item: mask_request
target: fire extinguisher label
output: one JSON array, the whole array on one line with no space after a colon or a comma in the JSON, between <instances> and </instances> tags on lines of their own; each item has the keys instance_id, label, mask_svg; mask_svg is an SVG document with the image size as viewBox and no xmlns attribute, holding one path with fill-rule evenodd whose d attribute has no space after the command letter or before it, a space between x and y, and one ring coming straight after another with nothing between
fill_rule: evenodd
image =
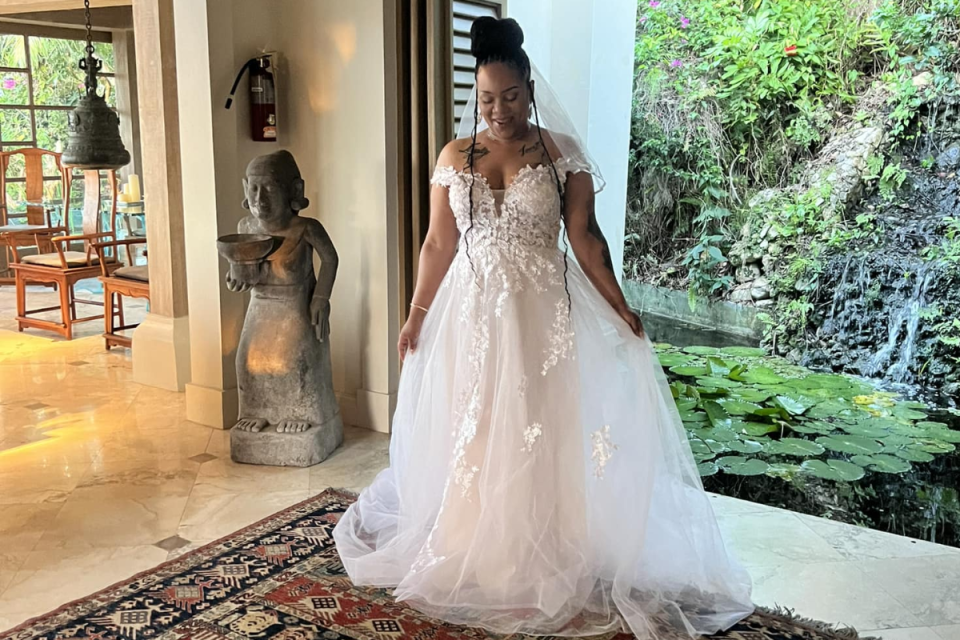
<instances>
[{"instance_id":1,"label":"fire extinguisher label","mask_svg":"<svg viewBox=\"0 0 960 640\"><path fill-rule=\"evenodd\" d=\"M263 135L265 139L276 139L277 135L277 131L275 126L268 126L263 128Z\"/></svg>"}]
</instances>

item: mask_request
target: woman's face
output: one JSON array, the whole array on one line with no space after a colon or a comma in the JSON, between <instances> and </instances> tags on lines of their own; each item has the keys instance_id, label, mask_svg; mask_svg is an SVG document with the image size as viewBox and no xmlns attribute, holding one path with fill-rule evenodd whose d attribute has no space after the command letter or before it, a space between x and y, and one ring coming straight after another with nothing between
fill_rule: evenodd
<instances>
[{"instance_id":1,"label":"woman's face","mask_svg":"<svg viewBox=\"0 0 960 640\"><path fill-rule=\"evenodd\" d=\"M516 69L503 63L493 62L482 66L477 73L478 103L480 114L496 138L513 139L521 137L527 133L531 101L529 87Z\"/></svg>"}]
</instances>

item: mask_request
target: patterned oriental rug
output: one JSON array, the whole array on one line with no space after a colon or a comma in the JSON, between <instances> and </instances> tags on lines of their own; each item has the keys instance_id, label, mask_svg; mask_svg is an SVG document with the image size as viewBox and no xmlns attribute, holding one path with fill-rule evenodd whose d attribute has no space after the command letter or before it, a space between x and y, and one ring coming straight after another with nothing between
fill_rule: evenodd
<instances>
[{"instance_id":1,"label":"patterned oriental rug","mask_svg":"<svg viewBox=\"0 0 960 640\"><path fill-rule=\"evenodd\" d=\"M88 597L69 604L0 635L2 640L509 640L484 631L442 624L395 602L386 590L354 587L342 568L331 534L338 519L355 498L347 492L330 490L236 533ZM788 610L760 610L717 638L737 640L856 640L856 631L796 617ZM602 640L629 640L633 635L606 634ZM528 636L510 636L510 640L520 640Z\"/></svg>"}]
</instances>

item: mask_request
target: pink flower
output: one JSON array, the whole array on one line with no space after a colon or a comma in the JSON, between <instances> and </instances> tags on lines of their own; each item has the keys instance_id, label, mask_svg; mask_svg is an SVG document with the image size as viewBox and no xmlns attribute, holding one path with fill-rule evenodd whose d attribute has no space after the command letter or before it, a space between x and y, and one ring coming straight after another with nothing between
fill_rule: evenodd
<instances>
[{"instance_id":1,"label":"pink flower","mask_svg":"<svg viewBox=\"0 0 960 640\"><path fill-rule=\"evenodd\" d=\"M16 87L16 80L12 77L6 77L3 81L2 85L4 89L8 90L12 89Z\"/></svg>"},{"instance_id":2,"label":"pink flower","mask_svg":"<svg viewBox=\"0 0 960 640\"><path fill-rule=\"evenodd\" d=\"M681 67L683 65L682 61L678 59L674 59L669 65L673 68Z\"/></svg>"},{"instance_id":3,"label":"pink flower","mask_svg":"<svg viewBox=\"0 0 960 640\"><path fill-rule=\"evenodd\" d=\"M639 21L640 21L641 24L645 23L648 19L648 17L646 16L642 16Z\"/></svg>"},{"instance_id":4,"label":"pink flower","mask_svg":"<svg viewBox=\"0 0 960 640\"><path fill-rule=\"evenodd\" d=\"M680 21L681 23L681 28L685 29L689 27L690 23L690 19L687 18L682 16Z\"/></svg>"},{"instance_id":5,"label":"pink flower","mask_svg":"<svg viewBox=\"0 0 960 640\"><path fill-rule=\"evenodd\" d=\"M659 7L661 3L660 0L650 0L649 5L651 8L655 8Z\"/></svg>"}]
</instances>

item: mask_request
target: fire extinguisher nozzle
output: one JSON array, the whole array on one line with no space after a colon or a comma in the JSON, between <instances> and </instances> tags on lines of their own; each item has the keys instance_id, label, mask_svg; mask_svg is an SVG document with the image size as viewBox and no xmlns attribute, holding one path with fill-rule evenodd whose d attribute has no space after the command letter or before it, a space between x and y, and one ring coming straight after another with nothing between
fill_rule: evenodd
<instances>
[{"instance_id":1,"label":"fire extinguisher nozzle","mask_svg":"<svg viewBox=\"0 0 960 640\"><path fill-rule=\"evenodd\" d=\"M233 100L232 97L231 97L226 100L225 109L230 109L232 105Z\"/></svg>"}]
</instances>

